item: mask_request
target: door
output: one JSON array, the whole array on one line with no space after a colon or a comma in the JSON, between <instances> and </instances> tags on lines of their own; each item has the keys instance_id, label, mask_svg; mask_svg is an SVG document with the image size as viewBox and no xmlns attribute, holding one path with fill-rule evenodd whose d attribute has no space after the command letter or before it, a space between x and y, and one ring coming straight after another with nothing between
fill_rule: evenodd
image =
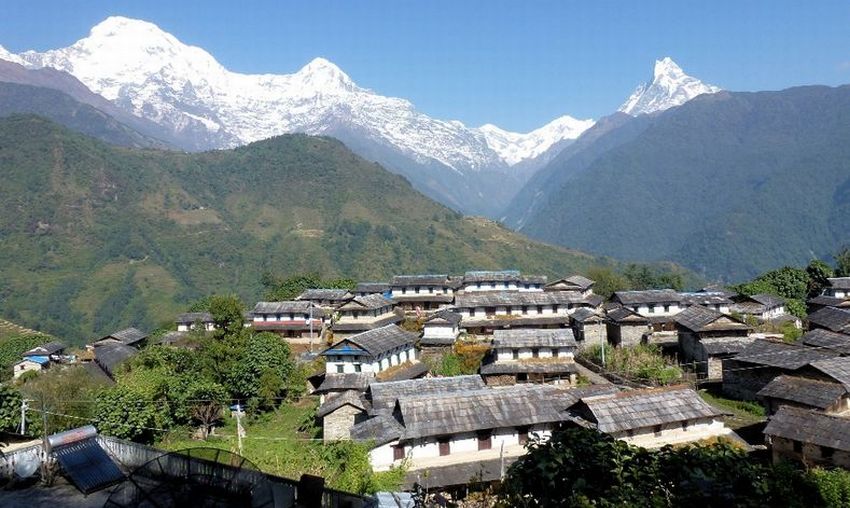
<instances>
[{"instance_id":1,"label":"door","mask_svg":"<svg viewBox=\"0 0 850 508\"><path fill-rule=\"evenodd\" d=\"M448 440L443 440L439 441L439 455L442 456L446 456L450 454L450 441Z\"/></svg>"}]
</instances>

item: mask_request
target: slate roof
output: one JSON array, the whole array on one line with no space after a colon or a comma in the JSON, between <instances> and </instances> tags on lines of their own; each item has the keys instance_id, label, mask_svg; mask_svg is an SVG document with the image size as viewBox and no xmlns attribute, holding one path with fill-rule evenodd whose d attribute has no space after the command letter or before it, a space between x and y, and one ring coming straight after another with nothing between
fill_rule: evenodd
<instances>
[{"instance_id":1,"label":"slate roof","mask_svg":"<svg viewBox=\"0 0 850 508\"><path fill-rule=\"evenodd\" d=\"M460 314L450 309L443 309L432 314L425 319L425 323L440 324L449 324L456 325L460 322L462 318Z\"/></svg>"},{"instance_id":2,"label":"slate roof","mask_svg":"<svg viewBox=\"0 0 850 508\"><path fill-rule=\"evenodd\" d=\"M351 390L365 391L369 385L371 378L370 374L362 373L329 373L325 375L324 379L315 392L320 393L332 391Z\"/></svg>"},{"instance_id":3,"label":"slate roof","mask_svg":"<svg viewBox=\"0 0 850 508\"><path fill-rule=\"evenodd\" d=\"M538 327L553 325L568 325L570 322L570 317L565 314L555 314L557 315L534 316L530 315L526 316L512 316L508 318L490 317L467 317L462 320L461 327L465 329L480 328L501 329L531 327L540 328Z\"/></svg>"},{"instance_id":4,"label":"slate roof","mask_svg":"<svg viewBox=\"0 0 850 508\"><path fill-rule=\"evenodd\" d=\"M454 287L455 282L450 280L448 274L424 274L420 275L400 275L394 276L390 284L391 287L407 287L416 286L425 287L429 286L448 287Z\"/></svg>"},{"instance_id":5,"label":"slate roof","mask_svg":"<svg viewBox=\"0 0 850 508\"><path fill-rule=\"evenodd\" d=\"M840 383L847 389L850 390L850 357L842 357L838 357L820 360L812 362L811 366L826 375Z\"/></svg>"},{"instance_id":6,"label":"slate roof","mask_svg":"<svg viewBox=\"0 0 850 508\"><path fill-rule=\"evenodd\" d=\"M59 353L65 349L65 345L57 341L52 341L45 344L36 347L30 350L23 353L22 356L32 356L51 355Z\"/></svg>"},{"instance_id":7,"label":"slate roof","mask_svg":"<svg viewBox=\"0 0 850 508\"><path fill-rule=\"evenodd\" d=\"M428 394L433 395L452 392L467 391L484 388L485 384L479 375L466 375L464 376L442 377L424 378L404 381L384 382L372 382L369 386L369 396L374 412L391 411L397 399L407 396Z\"/></svg>"},{"instance_id":8,"label":"slate roof","mask_svg":"<svg viewBox=\"0 0 850 508\"><path fill-rule=\"evenodd\" d=\"M678 422L720 416L725 414L706 403L695 391L689 388L673 388L623 391L613 395L583 398L582 401L593 415L597 428L602 432L610 433Z\"/></svg>"},{"instance_id":9,"label":"slate roof","mask_svg":"<svg viewBox=\"0 0 850 508\"><path fill-rule=\"evenodd\" d=\"M390 287L389 283L379 282L359 282L353 291L355 293L377 293L381 294L389 291Z\"/></svg>"},{"instance_id":10,"label":"slate roof","mask_svg":"<svg viewBox=\"0 0 850 508\"><path fill-rule=\"evenodd\" d=\"M596 321L600 321L605 319L592 309L583 307L576 310L571 314L571 318L575 321L581 323Z\"/></svg>"},{"instance_id":11,"label":"slate roof","mask_svg":"<svg viewBox=\"0 0 850 508\"><path fill-rule=\"evenodd\" d=\"M832 307L824 307L809 315L807 319L810 324L835 332L850 331L850 309L843 309Z\"/></svg>"},{"instance_id":12,"label":"slate roof","mask_svg":"<svg viewBox=\"0 0 850 508\"><path fill-rule=\"evenodd\" d=\"M535 347L558 348L577 348L573 330L568 328L562 328L560 329L500 329L494 330L492 344L492 348L531 348Z\"/></svg>"},{"instance_id":13,"label":"slate roof","mask_svg":"<svg viewBox=\"0 0 850 508\"><path fill-rule=\"evenodd\" d=\"M635 305L653 303L679 303L682 299L678 292L671 289L662 289L658 290L624 291L615 291L613 299L625 305Z\"/></svg>"},{"instance_id":14,"label":"slate roof","mask_svg":"<svg viewBox=\"0 0 850 508\"><path fill-rule=\"evenodd\" d=\"M213 317L211 313L207 312L192 312L188 313L179 314L174 321L178 324L182 324L191 325L197 322L205 323L209 323L213 322Z\"/></svg>"},{"instance_id":15,"label":"slate roof","mask_svg":"<svg viewBox=\"0 0 850 508\"><path fill-rule=\"evenodd\" d=\"M340 306L338 310L342 311L355 310L374 310L393 305L393 301L386 298L381 294L374 293L368 295L355 297L346 302L344 305Z\"/></svg>"},{"instance_id":16,"label":"slate roof","mask_svg":"<svg viewBox=\"0 0 850 508\"><path fill-rule=\"evenodd\" d=\"M767 340L755 340L735 357L736 361L759 365L774 367L789 370L795 370L815 361L835 357L836 353L799 345Z\"/></svg>"},{"instance_id":17,"label":"slate roof","mask_svg":"<svg viewBox=\"0 0 850 508\"><path fill-rule=\"evenodd\" d=\"M561 416L556 408L556 402L561 391L552 386L524 384L505 387L447 393L439 395L433 394L400 398L397 402L397 409L403 428L401 440L417 439L422 437L446 435L489 429L522 426L561 421Z\"/></svg>"},{"instance_id":18,"label":"slate roof","mask_svg":"<svg viewBox=\"0 0 850 508\"><path fill-rule=\"evenodd\" d=\"M553 291L549 292L537 291L533 292L525 291L495 291L493 292L470 292L459 294L455 297L455 306L459 308L510 306L564 305L586 303L585 299L579 293L568 291Z\"/></svg>"},{"instance_id":19,"label":"slate roof","mask_svg":"<svg viewBox=\"0 0 850 508\"><path fill-rule=\"evenodd\" d=\"M522 373L545 374L555 375L556 374L567 374L579 372L574 361L565 358L547 359L531 359L523 360L486 363L480 367L480 374L485 375L518 374Z\"/></svg>"},{"instance_id":20,"label":"slate roof","mask_svg":"<svg viewBox=\"0 0 850 508\"><path fill-rule=\"evenodd\" d=\"M728 297L726 293L718 291L717 292L701 291L699 292L687 292L679 293L682 299L682 303L689 306L694 305L732 305L733 301Z\"/></svg>"},{"instance_id":21,"label":"slate roof","mask_svg":"<svg viewBox=\"0 0 850 508\"><path fill-rule=\"evenodd\" d=\"M833 405L843 396L847 394L847 390L840 384L794 376L779 375L758 392L758 397L778 399L807 405L814 408L825 409Z\"/></svg>"},{"instance_id":22,"label":"slate roof","mask_svg":"<svg viewBox=\"0 0 850 508\"><path fill-rule=\"evenodd\" d=\"M833 332L822 329L814 329L804 334L797 342L806 346L822 348L835 351L842 354L850 354L850 335Z\"/></svg>"},{"instance_id":23,"label":"slate roof","mask_svg":"<svg viewBox=\"0 0 850 508\"><path fill-rule=\"evenodd\" d=\"M382 382L400 381L420 378L429 372L429 366L423 362L417 362L411 362L408 364L400 368L391 369L380 372L376 374L376 379Z\"/></svg>"},{"instance_id":24,"label":"slate roof","mask_svg":"<svg viewBox=\"0 0 850 508\"><path fill-rule=\"evenodd\" d=\"M641 324L648 324L649 320L645 317L625 307L618 307L607 311L607 318L616 323L620 323L631 322Z\"/></svg>"},{"instance_id":25,"label":"slate roof","mask_svg":"<svg viewBox=\"0 0 850 508\"><path fill-rule=\"evenodd\" d=\"M589 288L594 285L595 285L595 281L593 280L578 274L574 274L563 279L562 280L567 283L574 285L584 290Z\"/></svg>"},{"instance_id":26,"label":"slate roof","mask_svg":"<svg viewBox=\"0 0 850 508\"><path fill-rule=\"evenodd\" d=\"M312 307L312 314L314 318L320 318L325 316L324 310L310 301L281 301L279 302L258 302L252 312L253 315L262 314L309 314Z\"/></svg>"},{"instance_id":27,"label":"slate roof","mask_svg":"<svg viewBox=\"0 0 850 508\"><path fill-rule=\"evenodd\" d=\"M111 344L105 344L94 348L94 352L95 360L100 367L104 369L109 376L113 377L119 365L138 353L138 350L122 343L113 343Z\"/></svg>"},{"instance_id":28,"label":"slate roof","mask_svg":"<svg viewBox=\"0 0 850 508\"><path fill-rule=\"evenodd\" d=\"M558 404L558 407L567 409L579 402L584 398L605 395L612 395L617 393L621 390L617 385L611 384L596 384L592 385L571 388L563 392L562 396L563 402Z\"/></svg>"},{"instance_id":29,"label":"slate roof","mask_svg":"<svg viewBox=\"0 0 850 508\"><path fill-rule=\"evenodd\" d=\"M748 298L768 308L768 309L778 307L786 304L785 299L778 296L763 293L750 296Z\"/></svg>"},{"instance_id":30,"label":"slate roof","mask_svg":"<svg viewBox=\"0 0 850 508\"><path fill-rule=\"evenodd\" d=\"M813 298L808 299L806 304L819 306L842 307L850 307L850 298L841 298L830 296L824 295L820 295Z\"/></svg>"},{"instance_id":31,"label":"slate roof","mask_svg":"<svg viewBox=\"0 0 850 508\"><path fill-rule=\"evenodd\" d=\"M184 337L189 333L185 331L170 331L159 337L158 342L160 344L170 345L174 344Z\"/></svg>"},{"instance_id":32,"label":"slate roof","mask_svg":"<svg viewBox=\"0 0 850 508\"><path fill-rule=\"evenodd\" d=\"M353 426L350 431L350 436L352 440L359 441L373 441L376 447L393 441L399 438L403 432L403 428L395 418L389 414L380 414Z\"/></svg>"},{"instance_id":33,"label":"slate roof","mask_svg":"<svg viewBox=\"0 0 850 508\"><path fill-rule=\"evenodd\" d=\"M782 438L850 452L850 419L826 414L813 410L783 406L770 419L764 431L765 436Z\"/></svg>"},{"instance_id":34,"label":"slate roof","mask_svg":"<svg viewBox=\"0 0 850 508\"><path fill-rule=\"evenodd\" d=\"M111 339L114 339L123 344L130 346L140 342L147 338L147 334L133 327L115 332L100 339L100 341Z\"/></svg>"},{"instance_id":35,"label":"slate roof","mask_svg":"<svg viewBox=\"0 0 850 508\"><path fill-rule=\"evenodd\" d=\"M829 286L836 289L846 289L850 290L850 277L837 277L835 278L828 278Z\"/></svg>"},{"instance_id":36,"label":"slate roof","mask_svg":"<svg viewBox=\"0 0 850 508\"><path fill-rule=\"evenodd\" d=\"M312 288L306 290L296 297L296 300L317 300L340 301L350 300L352 296L347 289L329 288Z\"/></svg>"},{"instance_id":37,"label":"slate roof","mask_svg":"<svg viewBox=\"0 0 850 508\"><path fill-rule=\"evenodd\" d=\"M326 398L325 402L317 409L316 416L322 418L346 405L350 405L365 412L367 409L367 405L362 397L362 393L354 390L348 390L334 396Z\"/></svg>"},{"instance_id":38,"label":"slate roof","mask_svg":"<svg viewBox=\"0 0 850 508\"><path fill-rule=\"evenodd\" d=\"M756 340L754 338L742 337L713 337L709 338L701 338L700 342L706 353L710 356L732 355L740 353Z\"/></svg>"},{"instance_id":39,"label":"slate roof","mask_svg":"<svg viewBox=\"0 0 850 508\"><path fill-rule=\"evenodd\" d=\"M406 331L394 324L390 324L379 328L360 333L344 339L336 343L320 354L324 355L333 354L341 347L344 347L344 343L349 342L360 348L372 357L377 357L382 354L397 348L409 345L411 346L415 344L418 338L418 334Z\"/></svg>"},{"instance_id":40,"label":"slate roof","mask_svg":"<svg viewBox=\"0 0 850 508\"><path fill-rule=\"evenodd\" d=\"M469 271L465 273L462 280L464 284L483 282L515 282L523 284L545 284L548 279L546 276L522 275L519 271L513 270L506 270L502 271Z\"/></svg>"},{"instance_id":41,"label":"slate roof","mask_svg":"<svg viewBox=\"0 0 850 508\"><path fill-rule=\"evenodd\" d=\"M698 305L693 305L674 315L674 321L681 326L687 329L695 332L699 332L711 330L747 330L751 327L738 320L714 310ZM726 317L730 322L723 323L718 321Z\"/></svg>"}]
</instances>

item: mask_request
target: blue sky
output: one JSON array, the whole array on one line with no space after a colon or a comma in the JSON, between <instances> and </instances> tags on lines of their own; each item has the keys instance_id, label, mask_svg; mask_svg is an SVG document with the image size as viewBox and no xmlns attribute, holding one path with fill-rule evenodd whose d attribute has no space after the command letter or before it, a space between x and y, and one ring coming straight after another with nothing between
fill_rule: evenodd
<instances>
[{"instance_id":1,"label":"blue sky","mask_svg":"<svg viewBox=\"0 0 850 508\"><path fill-rule=\"evenodd\" d=\"M409 99L423 112L442 119L457 119L474 126L489 122L517 132L531 130L562 114L598 118L615 110L639 83L650 78L654 59L670 55L691 75L730 90L779 89L800 84L850 84L850 1L716 1L712 2L599 0L583 2L557 1L372 1L234 2L216 1L72 1L2 0L0 7L0 44L13 52L64 47L87 35L89 28L109 15L123 15L152 21L186 43L202 46L232 71L292 73L318 55L335 62L359 84L385 94Z\"/></svg>"}]
</instances>

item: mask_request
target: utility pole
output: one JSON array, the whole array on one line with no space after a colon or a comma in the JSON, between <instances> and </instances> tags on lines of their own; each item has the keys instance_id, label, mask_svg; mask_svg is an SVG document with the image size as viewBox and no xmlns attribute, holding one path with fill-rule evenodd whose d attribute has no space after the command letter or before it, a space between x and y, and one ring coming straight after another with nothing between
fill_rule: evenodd
<instances>
[{"instance_id":1,"label":"utility pole","mask_svg":"<svg viewBox=\"0 0 850 508\"><path fill-rule=\"evenodd\" d=\"M242 409L240 401L237 401L236 419L237 421L237 435L239 455L243 455L243 445L242 440L245 433L244 429L241 423L241 415Z\"/></svg>"},{"instance_id":2,"label":"utility pole","mask_svg":"<svg viewBox=\"0 0 850 508\"><path fill-rule=\"evenodd\" d=\"M603 368L604 368L606 363L605 358L605 345L606 341L604 338L601 342L601 359Z\"/></svg>"}]
</instances>

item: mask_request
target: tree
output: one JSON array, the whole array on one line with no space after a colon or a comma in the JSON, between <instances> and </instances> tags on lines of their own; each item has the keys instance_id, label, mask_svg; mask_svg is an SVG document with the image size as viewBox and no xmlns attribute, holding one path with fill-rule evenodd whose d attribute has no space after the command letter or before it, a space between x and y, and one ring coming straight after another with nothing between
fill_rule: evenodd
<instances>
[{"instance_id":1,"label":"tree","mask_svg":"<svg viewBox=\"0 0 850 508\"><path fill-rule=\"evenodd\" d=\"M588 270L588 277L595 281L594 289L594 293L608 299L614 292L631 289L631 283L627 278L608 267L593 267Z\"/></svg>"},{"instance_id":2,"label":"tree","mask_svg":"<svg viewBox=\"0 0 850 508\"><path fill-rule=\"evenodd\" d=\"M22 396L20 392L12 386L0 384L0 431L13 432L20 426L20 420Z\"/></svg>"},{"instance_id":3,"label":"tree","mask_svg":"<svg viewBox=\"0 0 850 508\"><path fill-rule=\"evenodd\" d=\"M209 434L214 425L221 419L223 407L226 407L228 397L225 388L216 383L204 380L196 380L190 384L187 388L184 401L190 408L191 417L194 423L198 424L201 432L201 437L205 439Z\"/></svg>"},{"instance_id":4,"label":"tree","mask_svg":"<svg viewBox=\"0 0 850 508\"><path fill-rule=\"evenodd\" d=\"M238 331L244 326L244 306L238 297L231 295L225 296L217 295L210 298L209 307L209 311L212 315L214 323L219 330L224 330L231 333Z\"/></svg>"},{"instance_id":5,"label":"tree","mask_svg":"<svg viewBox=\"0 0 850 508\"><path fill-rule=\"evenodd\" d=\"M850 277L850 246L845 246L834 256L836 263L835 275L838 277Z\"/></svg>"},{"instance_id":6,"label":"tree","mask_svg":"<svg viewBox=\"0 0 850 508\"><path fill-rule=\"evenodd\" d=\"M280 396L285 388L294 369L294 363L291 357L289 345L272 333L260 333L251 336L246 342L243 348L237 349L237 360L228 376L229 380L228 387L234 399L253 399L258 407L273 407L276 397Z\"/></svg>"},{"instance_id":7,"label":"tree","mask_svg":"<svg viewBox=\"0 0 850 508\"><path fill-rule=\"evenodd\" d=\"M261 278L261 282L266 289L265 298L271 301L284 301L293 299L302 293L307 289L316 288L328 288L353 290L357 282L350 278L322 279L320 275L316 273L303 274L282 278L266 272Z\"/></svg>"},{"instance_id":8,"label":"tree","mask_svg":"<svg viewBox=\"0 0 850 508\"><path fill-rule=\"evenodd\" d=\"M832 268L826 263L820 260L812 260L806 268L806 272L809 278L807 289L807 297L810 298L816 297L822 293L824 287L828 285L828 278L833 277L834 273Z\"/></svg>"},{"instance_id":9,"label":"tree","mask_svg":"<svg viewBox=\"0 0 850 508\"><path fill-rule=\"evenodd\" d=\"M102 393L96 401L94 422L96 427L101 433L124 439L128 439L141 442L151 442L157 434L157 430L160 420L159 409L153 401L129 386L119 384L114 387Z\"/></svg>"}]
</instances>

